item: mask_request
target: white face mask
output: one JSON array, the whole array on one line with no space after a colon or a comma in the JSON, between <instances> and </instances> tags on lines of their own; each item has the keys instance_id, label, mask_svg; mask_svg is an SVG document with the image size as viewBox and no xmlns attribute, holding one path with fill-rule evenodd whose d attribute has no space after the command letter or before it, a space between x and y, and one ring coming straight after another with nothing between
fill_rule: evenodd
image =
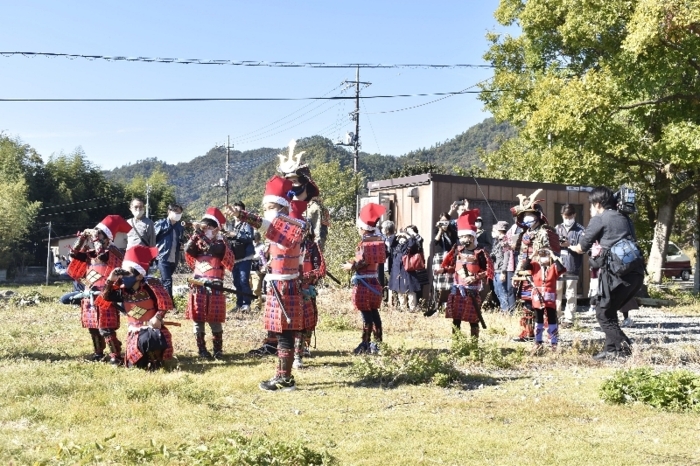
<instances>
[{"instance_id":1,"label":"white face mask","mask_svg":"<svg viewBox=\"0 0 700 466\"><path fill-rule=\"evenodd\" d=\"M214 235L214 231L210 229L208 229L204 231L205 236L209 239L212 239Z\"/></svg>"},{"instance_id":2,"label":"white face mask","mask_svg":"<svg viewBox=\"0 0 700 466\"><path fill-rule=\"evenodd\" d=\"M551 263L551 258L549 257L542 257L539 259L539 263L543 266L549 266Z\"/></svg>"},{"instance_id":3,"label":"white face mask","mask_svg":"<svg viewBox=\"0 0 700 466\"><path fill-rule=\"evenodd\" d=\"M528 226L530 226L534 225L536 221L536 217L531 215L525 215L523 219L523 223Z\"/></svg>"},{"instance_id":4,"label":"white face mask","mask_svg":"<svg viewBox=\"0 0 700 466\"><path fill-rule=\"evenodd\" d=\"M478 228L481 228L482 224L482 222L475 222L475 226Z\"/></svg>"},{"instance_id":5,"label":"white face mask","mask_svg":"<svg viewBox=\"0 0 700 466\"><path fill-rule=\"evenodd\" d=\"M592 204L590 207L590 213L591 217L593 217L597 215L597 210Z\"/></svg>"},{"instance_id":6,"label":"white face mask","mask_svg":"<svg viewBox=\"0 0 700 466\"><path fill-rule=\"evenodd\" d=\"M265 210L263 214L264 219L270 222L272 222L278 215L278 211L274 210Z\"/></svg>"},{"instance_id":7,"label":"white face mask","mask_svg":"<svg viewBox=\"0 0 700 466\"><path fill-rule=\"evenodd\" d=\"M132 208L131 211L134 217L138 219L142 218L144 216L144 212L142 209L138 209Z\"/></svg>"},{"instance_id":8,"label":"white face mask","mask_svg":"<svg viewBox=\"0 0 700 466\"><path fill-rule=\"evenodd\" d=\"M570 227L574 225L575 219L574 218L570 218L570 219L565 218L564 220L563 218L563 223L565 227Z\"/></svg>"},{"instance_id":9,"label":"white face mask","mask_svg":"<svg viewBox=\"0 0 700 466\"><path fill-rule=\"evenodd\" d=\"M174 222L180 221L181 217L182 217L182 213L169 212L169 219Z\"/></svg>"}]
</instances>

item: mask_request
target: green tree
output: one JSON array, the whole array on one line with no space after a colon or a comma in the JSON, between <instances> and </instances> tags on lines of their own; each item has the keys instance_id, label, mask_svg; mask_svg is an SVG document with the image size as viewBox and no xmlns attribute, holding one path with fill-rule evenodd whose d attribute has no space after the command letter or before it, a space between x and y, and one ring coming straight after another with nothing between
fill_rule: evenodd
<instances>
[{"instance_id":1,"label":"green tree","mask_svg":"<svg viewBox=\"0 0 700 466\"><path fill-rule=\"evenodd\" d=\"M163 218L167 216L168 205L175 202L175 189L169 182L168 175L158 167L147 178L140 175L135 176L125 188L127 198L127 202L136 197L143 200L144 204L146 203L146 194L149 185L150 187L150 192L148 196L149 210L149 217L154 220Z\"/></svg>"},{"instance_id":2,"label":"green tree","mask_svg":"<svg viewBox=\"0 0 700 466\"><path fill-rule=\"evenodd\" d=\"M527 180L614 186L623 182L640 190L645 218L654 226L652 247L648 268L653 281L659 281L667 243L679 205L698 193L700 186L700 9L698 1L670 0L502 0L494 16L504 26L520 26L520 36L490 33L491 46L484 57L495 66L495 78L482 86L484 90L480 97L498 120L509 121L519 129L519 138L506 142L497 153L487 156L485 162L491 174Z\"/></svg>"},{"instance_id":3,"label":"green tree","mask_svg":"<svg viewBox=\"0 0 700 466\"><path fill-rule=\"evenodd\" d=\"M0 268L7 268L12 266L15 260L26 255L26 249L22 247L27 241L27 237L31 230L42 203L29 198L30 186L26 178L30 178L34 181L43 175L43 165L41 159L33 149L16 139L12 139L0 133Z\"/></svg>"}]
</instances>

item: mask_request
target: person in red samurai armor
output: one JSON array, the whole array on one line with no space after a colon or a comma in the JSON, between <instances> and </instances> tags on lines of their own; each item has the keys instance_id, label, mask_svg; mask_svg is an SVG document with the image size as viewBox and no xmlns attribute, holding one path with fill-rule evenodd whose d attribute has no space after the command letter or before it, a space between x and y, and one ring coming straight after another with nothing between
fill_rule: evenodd
<instances>
[{"instance_id":1,"label":"person in red samurai armor","mask_svg":"<svg viewBox=\"0 0 700 466\"><path fill-rule=\"evenodd\" d=\"M361 312L363 320L362 341L354 351L355 354L371 353L376 354L379 350L379 345L383 340L382 322L379 312L382 302L382 287L378 279L378 267L386 261L386 246L384 240L376 226L381 217L386 211L384 206L370 202L361 208L356 224L361 240L357 245L354 259L342 265L344 270L353 272L352 281L352 302L355 308ZM374 334L374 342L369 343L373 332Z\"/></svg>"},{"instance_id":2,"label":"person in red samurai armor","mask_svg":"<svg viewBox=\"0 0 700 466\"><path fill-rule=\"evenodd\" d=\"M544 318L546 312L548 325L547 330L551 349L556 350L558 343L558 329L556 295L557 280L566 270L559 257L553 253L551 249L541 247L528 265L532 273L533 288L532 293L532 307L535 314L535 345L532 353L537 353L543 346Z\"/></svg>"},{"instance_id":3,"label":"person in red samurai armor","mask_svg":"<svg viewBox=\"0 0 700 466\"><path fill-rule=\"evenodd\" d=\"M521 333L512 341L521 342L533 341L535 335L534 314L532 308L533 291L532 286L532 272L529 268L529 263L540 249L550 249L557 257L560 253L560 246L559 237L554 228L549 225L547 219L542 211L541 200L536 200L537 195L543 190L539 189L528 197L519 194L520 204L510 209L516 218L516 222L521 229L519 233L512 238L512 246L516 261L513 282L513 287L520 291L515 295L523 304L522 310L523 314L520 319Z\"/></svg>"},{"instance_id":4,"label":"person in red samurai armor","mask_svg":"<svg viewBox=\"0 0 700 466\"><path fill-rule=\"evenodd\" d=\"M112 271L107 279L103 292L95 301L122 302L128 322L125 359L127 367L138 367L153 371L161 368L164 360L172 359L173 351L171 334L163 324L163 318L168 311L173 309L172 298L159 279L146 276L149 265L158 255L158 249L137 245L126 251L121 267Z\"/></svg>"},{"instance_id":5,"label":"person in red samurai armor","mask_svg":"<svg viewBox=\"0 0 700 466\"><path fill-rule=\"evenodd\" d=\"M477 230L475 223L479 215L479 209L465 210L457 219L458 241L443 259L440 272L453 274L454 282L447 300L445 317L452 320L454 334L460 331L462 320L470 323L470 335L476 339L479 335L479 323L484 320L481 314L481 308L482 302L480 294L485 279L493 279L494 273L493 263L489 253L482 249L477 248L476 234Z\"/></svg>"},{"instance_id":6,"label":"person in red samurai armor","mask_svg":"<svg viewBox=\"0 0 700 466\"><path fill-rule=\"evenodd\" d=\"M307 225L303 221L289 217L292 182L276 175L267 181L263 202L263 217L241 210L237 207L226 206L225 210L227 214L238 218L259 230L270 243L269 250L269 271L265 277L267 284L267 293L265 305L265 330L277 334L277 368L275 376L259 384L260 389L267 391L290 391L296 388L295 378L292 374L294 338L296 332L311 328L314 316L310 307L303 305L303 296L299 279L303 261L302 244L306 234Z\"/></svg>"},{"instance_id":7,"label":"person in red samurai armor","mask_svg":"<svg viewBox=\"0 0 700 466\"><path fill-rule=\"evenodd\" d=\"M117 233L126 233L133 228L119 215L108 215L93 229L87 229L82 232L72 247L71 254L72 259L67 270L67 274L76 281L81 281L85 286L84 296L81 303L81 323L84 328L88 328L92 338L94 352L90 359L94 361L102 361L104 357L104 349L109 346L110 362L115 365L122 365L121 349L122 345L117 336L116 331L120 325L119 309L111 303L104 302L99 306L95 301L95 297L103 290L107 278L114 269L121 266L123 256L120 250L112 243Z\"/></svg>"},{"instance_id":8,"label":"person in red samurai armor","mask_svg":"<svg viewBox=\"0 0 700 466\"><path fill-rule=\"evenodd\" d=\"M225 270L231 271L235 261L233 253L224 239L220 230L227 220L217 207L209 207L199 224L201 228L196 230L185 246L185 258L188 265L193 271L193 278L209 281L217 285L223 285ZM208 359L215 358L220 359L223 355L223 324L226 319L226 298L222 291L203 286L190 284L188 300L185 317L193 321L196 340L199 356ZM205 338L205 323L209 324L212 333L213 355L207 350Z\"/></svg>"},{"instance_id":9,"label":"person in red samurai armor","mask_svg":"<svg viewBox=\"0 0 700 466\"><path fill-rule=\"evenodd\" d=\"M293 368L298 369L303 368L303 356L310 356L310 343L312 334L315 330L318 319L318 313L316 299L317 294L316 285L326 274L326 266L324 258L318 243L315 241L314 230L309 229L306 236L302 250L304 255L302 278L301 284L303 297L303 305L309 308L306 312L311 314L313 319L309 322L310 327L306 328L295 335L294 356Z\"/></svg>"}]
</instances>

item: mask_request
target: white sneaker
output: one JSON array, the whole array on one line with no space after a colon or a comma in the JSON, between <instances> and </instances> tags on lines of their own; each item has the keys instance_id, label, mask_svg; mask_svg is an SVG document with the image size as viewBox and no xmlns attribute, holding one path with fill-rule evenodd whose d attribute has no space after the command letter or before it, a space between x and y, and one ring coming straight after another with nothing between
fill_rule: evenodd
<instances>
[{"instance_id":1,"label":"white sneaker","mask_svg":"<svg viewBox=\"0 0 700 466\"><path fill-rule=\"evenodd\" d=\"M303 362L301 358L295 356L292 367L295 369L302 369L303 367Z\"/></svg>"},{"instance_id":2,"label":"white sneaker","mask_svg":"<svg viewBox=\"0 0 700 466\"><path fill-rule=\"evenodd\" d=\"M238 311L243 312L249 312L250 310L250 306L248 305L244 305L240 307L239 306Z\"/></svg>"},{"instance_id":3,"label":"white sneaker","mask_svg":"<svg viewBox=\"0 0 700 466\"><path fill-rule=\"evenodd\" d=\"M620 327L632 327L634 326L634 322L631 318L627 317L629 318L624 319L620 325Z\"/></svg>"}]
</instances>

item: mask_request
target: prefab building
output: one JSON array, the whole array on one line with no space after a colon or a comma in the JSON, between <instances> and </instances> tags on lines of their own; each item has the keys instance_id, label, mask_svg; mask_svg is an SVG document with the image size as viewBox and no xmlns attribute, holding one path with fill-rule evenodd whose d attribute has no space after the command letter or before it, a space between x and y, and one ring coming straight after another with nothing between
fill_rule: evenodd
<instances>
[{"instance_id":1,"label":"prefab building","mask_svg":"<svg viewBox=\"0 0 700 466\"><path fill-rule=\"evenodd\" d=\"M565 204L572 204L576 209L576 220L583 225L587 225L590 218L588 195L591 187L561 185L557 184L481 178L436 174L423 174L384 180L372 181L367 184L368 195L359 201L362 205L367 202L375 202L387 206L387 212L382 220L393 220L398 230L410 225L415 225L424 239L424 247L427 263L434 252L433 239L436 233L436 225L441 213L449 211L452 202L468 199L470 209L479 208L483 223L482 227L490 236L492 227L497 221L504 220L511 224L513 220L509 208L519 204L518 194L529 196L537 189L544 190L536 197L543 200L544 213L552 226L562 222L561 207ZM579 298L587 296L589 280L588 258L585 254L578 287ZM424 287L424 296L427 296L428 287Z\"/></svg>"}]
</instances>

